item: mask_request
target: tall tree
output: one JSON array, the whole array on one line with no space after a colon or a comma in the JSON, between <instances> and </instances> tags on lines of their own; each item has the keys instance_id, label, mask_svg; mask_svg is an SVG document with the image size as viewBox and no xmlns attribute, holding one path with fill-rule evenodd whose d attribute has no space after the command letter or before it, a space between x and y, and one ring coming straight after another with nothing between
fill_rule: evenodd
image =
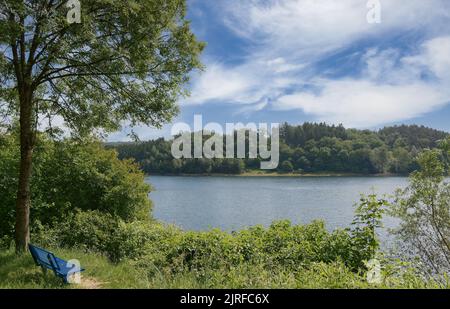
<instances>
[{"instance_id":1,"label":"tall tree","mask_svg":"<svg viewBox=\"0 0 450 309\"><path fill-rule=\"evenodd\" d=\"M119 1L103 0L0 0L0 102L7 103L12 117L18 118L20 126L20 168L16 207L16 248L18 252L26 250L29 238L30 188L33 152L39 120L45 115L50 120L57 116L63 119L65 127L80 136L88 134L95 129L109 131L118 129L125 119L134 124L145 124L159 127L164 122L169 121L177 111L176 99L187 92L183 86L188 80L190 71L201 67L199 57L204 45L196 40L186 19L186 0L123 0ZM81 22L76 21L78 4L81 9Z\"/></svg>"}]
</instances>

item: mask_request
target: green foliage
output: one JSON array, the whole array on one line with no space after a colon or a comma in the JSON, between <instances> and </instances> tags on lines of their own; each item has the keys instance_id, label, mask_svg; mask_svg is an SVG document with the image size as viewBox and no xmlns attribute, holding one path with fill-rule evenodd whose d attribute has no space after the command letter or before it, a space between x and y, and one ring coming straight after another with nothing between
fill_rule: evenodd
<instances>
[{"instance_id":1,"label":"green foliage","mask_svg":"<svg viewBox=\"0 0 450 309\"><path fill-rule=\"evenodd\" d=\"M133 162L117 160L117 154L111 150L105 150L99 142L81 142L70 140L51 142L42 137L38 143L35 153L36 160L34 165L32 183L32 197L33 205L31 213L31 224L32 230L46 229L47 226L58 225L75 212L79 211L97 210L102 212L106 216L110 215L128 221L139 219L148 219L150 215L151 203L147 197L151 187L145 183L143 174ZM14 212L17 184L18 146L13 136L5 135L0 138L2 145L0 149L0 197L0 234L7 244L13 236Z\"/></svg>"},{"instance_id":2,"label":"green foliage","mask_svg":"<svg viewBox=\"0 0 450 309\"><path fill-rule=\"evenodd\" d=\"M371 259L375 258L380 246L380 242L375 231L383 226L382 221L383 215L389 205L388 201L384 199L378 199L374 193L368 196L362 195L360 201L360 202L355 211L355 216L352 224L354 227L351 232L353 243L352 252L355 260L361 264L353 265L362 269L365 262Z\"/></svg>"},{"instance_id":3,"label":"green foliage","mask_svg":"<svg viewBox=\"0 0 450 309\"><path fill-rule=\"evenodd\" d=\"M136 165L129 161L122 161L117 159L117 154L113 151L105 150L99 142L79 142L68 140L67 141L50 143L39 148L36 159L33 186L34 196L46 203L53 203L58 212L54 214L58 219L75 209L86 210L96 210L115 215L125 220L132 220L138 218L148 218L150 209L150 202L148 198L150 187L144 181L144 177ZM45 214L38 211L34 214L40 218L53 215L46 209Z\"/></svg>"},{"instance_id":4,"label":"green foliage","mask_svg":"<svg viewBox=\"0 0 450 309\"><path fill-rule=\"evenodd\" d=\"M68 217L54 229L46 229L32 237L43 246L78 248L88 251L99 252L109 257L111 261L116 262L131 259L141 266L152 265L147 271L163 270L173 272L191 271L201 274L211 269L225 268L234 268L244 264L258 265L269 269L280 267L288 271L295 271L299 266L306 267L314 263L326 263L341 262L352 271L364 270L364 261L374 256L375 245L363 222L358 222L360 230L350 232L346 230L337 230L331 233L326 230L324 223L319 221L306 225L293 225L288 221L275 222L269 227L256 226L238 232L228 233L216 229L204 232L182 231L176 228L149 221L140 221L126 222L114 216L96 211L78 212Z\"/></svg>"},{"instance_id":5,"label":"green foliage","mask_svg":"<svg viewBox=\"0 0 450 309\"><path fill-rule=\"evenodd\" d=\"M14 208L17 188L18 162L17 156L19 148L14 138L9 135L0 135L0 246L9 245L14 229Z\"/></svg>"},{"instance_id":6,"label":"green foliage","mask_svg":"<svg viewBox=\"0 0 450 309\"><path fill-rule=\"evenodd\" d=\"M275 222L269 227L256 226L232 233L215 230L202 232L184 231L149 220L136 220L140 216L126 215L120 208L106 209L94 206L87 208L80 200L80 207L74 202L67 203L62 197L66 196L70 201L72 192L64 191L68 185L73 190L82 190L78 194L89 196L89 192L80 189L81 183L94 188L98 195L107 195L89 180L92 176L97 182L108 183L110 173L122 179L115 164L123 164L129 168L129 162L117 163L114 152L102 150L97 143L78 145L72 154L73 141L51 143L42 141L37 153L36 173L43 183L52 184L44 194L48 194L58 202L50 207L46 204L35 213L44 215L44 210L55 213L57 205L63 207L59 215L33 219L32 242L55 251L63 257L80 259L82 265L88 269L87 276L98 281L99 287L232 288L380 288L386 287L403 288L436 288L449 286L447 281L425 280L415 269L403 264L399 266L390 261L382 260L384 281L375 285L367 283L365 276L367 260L378 256L379 244L375 230L380 227L386 201L373 195L363 196L356 210L353 228L328 232L323 222L318 221L305 225L293 225L288 221ZM62 287L60 283L51 278L43 276L33 264L30 256L11 259L10 253L2 253L0 271L1 287ZM10 144L0 152L4 158L13 158L16 150L14 139L9 139ZM53 195L51 187L60 180L65 187L56 187L56 191L61 190L61 195ZM65 166L68 171L61 171L62 175L47 169ZM90 198L101 204L103 199L93 194ZM142 181L142 174L128 180ZM41 205L42 201L38 199L34 206ZM65 182L63 178L71 179L73 183ZM100 257L105 255L112 264ZM130 169L124 168L123 173L129 173ZM429 169L426 175L434 175ZM434 161L429 158L420 162ZM45 182L44 175L51 179Z\"/></svg>"},{"instance_id":7,"label":"green foliage","mask_svg":"<svg viewBox=\"0 0 450 309\"><path fill-rule=\"evenodd\" d=\"M35 266L34 262L30 255L17 255L10 249L5 250L0 250L0 288L62 288L63 285L61 280L55 277L53 274L49 273L48 276L44 276L40 268Z\"/></svg>"},{"instance_id":8,"label":"green foliage","mask_svg":"<svg viewBox=\"0 0 450 309\"><path fill-rule=\"evenodd\" d=\"M183 231L148 219L149 212L148 187L136 165L128 161L119 161L114 151L106 150L97 142L78 142L71 140L51 142L41 137L37 146L33 182L33 199L32 238L33 242L54 251L63 257L78 258L88 270L87 276L94 276L107 287L258 288L433 288L448 287L447 268L449 225L450 186L443 181L448 150L442 141L440 150L427 150L419 156L420 171L413 173L409 187L400 193L391 213L403 220L397 232L404 244L404 258L413 252L422 260L420 265L398 262L384 258L379 251L379 242L376 233L388 203L374 194L362 197L356 209L352 228L329 232L321 220L305 225L293 225L288 221L278 221L267 227L257 226L231 233L224 232L217 229L203 232ZM14 201L14 177L17 166L17 144L12 135L2 135L0 139L0 171L0 190L5 199L0 200L1 225L4 245L9 245L13 218L8 201ZM29 256L14 257L9 250L0 253L0 287L61 287L57 281L41 275ZM373 258L381 259L384 280L380 284L370 285L365 278L366 262ZM419 271L424 264L430 273L443 275L432 279L423 276ZM106 256L110 262L101 257Z\"/></svg>"},{"instance_id":9,"label":"green foliage","mask_svg":"<svg viewBox=\"0 0 450 309\"><path fill-rule=\"evenodd\" d=\"M36 267L30 255L16 256L12 250L0 251L0 289L9 288L57 288L66 289L91 288L234 288L344 288L449 288L449 283L439 283L432 280L425 281L412 271L389 273L382 284L376 285L370 284L359 274L352 272L342 262L330 263L313 263L307 267L300 266L293 271L279 267L268 269L260 265L250 264L241 264L235 267L228 268L208 269L201 275L196 271L166 272L161 268L148 274L153 265L137 265L135 261L129 260L112 264L105 257L91 252L87 253L76 249L65 249L48 247L48 249L64 259L78 259L86 270L82 276L81 285L65 285L51 273L44 275L38 267Z\"/></svg>"},{"instance_id":10,"label":"green foliage","mask_svg":"<svg viewBox=\"0 0 450 309\"><path fill-rule=\"evenodd\" d=\"M21 252L26 251L29 238L30 207L32 198L30 187L33 164L33 152L36 145L36 136L41 128L40 117L48 117L48 134L54 135L52 123L55 116L59 116L65 129L79 138L118 130L125 120L133 125L144 124L158 127L171 120L178 111L177 100L189 93L185 87L193 70L202 68L199 58L204 44L197 41L186 18L186 0L146 0L136 1L84 0L77 14L81 19L74 23L69 20L67 6L61 1L5 0L0 3L0 115L7 113L6 126L13 126L16 118L20 123L20 165L17 192L15 235L16 251ZM110 201L121 192L108 192ZM119 203L122 196L117 196Z\"/></svg>"},{"instance_id":11,"label":"green foliage","mask_svg":"<svg viewBox=\"0 0 450 309\"><path fill-rule=\"evenodd\" d=\"M281 169L283 172L287 172L288 173L293 171L294 169L294 168L291 162L286 160L284 161L283 161L281 165Z\"/></svg>"},{"instance_id":12,"label":"green foliage","mask_svg":"<svg viewBox=\"0 0 450 309\"><path fill-rule=\"evenodd\" d=\"M196 40L186 19L186 0L156 0L134 1L84 0L81 6L82 23L69 24L66 17L68 9L59 2L4 0L0 5L0 15L12 18L0 18L0 101L9 101L13 107L19 95L22 103L26 101L25 93L32 93L33 110L38 109L40 114L59 114L73 131L80 134L90 134L92 128L118 129L121 120L127 119L134 123L144 123L156 126L171 119L178 109L175 104L179 96L187 93L183 87L189 78L189 72L202 67L198 59L204 45ZM10 111L19 112L17 108Z\"/></svg>"},{"instance_id":13,"label":"green foliage","mask_svg":"<svg viewBox=\"0 0 450 309\"><path fill-rule=\"evenodd\" d=\"M136 259L143 255L146 250L145 248L151 244L155 246L164 239L168 239L175 233L175 229L163 226L155 223L150 220L133 221L127 222L113 215L96 210L90 211L77 211L69 216L53 228L47 228L37 231L33 236L35 241L43 246L74 248L92 252L99 252L105 255L112 261L116 263L126 259Z\"/></svg>"},{"instance_id":14,"label":"green foliage","mask_svg":"<svg viewBox=\"0 0 450 309\"><path fill-rule=\"evenodd\" d=\"M102 214L96 211L77 214L53 234L59 238L59 242L48 243L40 242L47 248L66 259L77 258L86 269L83 277L98 284L97 287L134 288L321 288L444 288L449 286L448 282L439 283L433 280L424 280L414 269L387 261L383 261L383 281L379 284L370 284L366 281L364 269L355 270L348 266L349 253L353 243L348 233L344 231L327 232L320 221L304 226L293 226L287 221L276 222L268 228L258 226L231 234L215 230L204 232L183 232L175 228L152 222L137 222L127 223ZM50 276L43 276L28 254L17 258L11 250L0 253L0 287L57 288L68 288ZM112 264L105 260L103 254L115 259ZM115 252L121 252L119 260Z\"/></svg>"},{"instance_id":15,"label":"green foliage","mask_svg":"<svg viewBox=\"0 0 450 309\"><path fill-rule=\"evenodd\" d=\"M377 132L346 129L341 126L331 126L324 124L305 123L298 126L283 124L280 129L280 163L277 171L284 172L325 172L373 174L384 173L407 174L418 169L417 154L426 147L434 148L438 146L438 141L447 138L447 133L423 127L413 126L405 126L385 128ZM215 173L238 174L246 170L259 169L260 158L254 159L248 158L248 152L246 159L185 159L173 160L171 153L171 142L161 138L153 141L130 143L109 144L108 147L117 149L120 158L134 158L145 172L151 174L206 174Z\"/></svg>"},{"instance_id":16,"label":"green foliage","mask_svg":"<svg viewBox=\"0 0 450 309\"><path fill-rule=\"evenodd\" d=\"M404 256L419 259L420 267L426 274L441 276L450 272L450 185L445 179L448 156L447 140L440 143L442 148L424 151L419 158L420 170L412 174L409 185L406 189L398 191L396 199L390 213L401 220L399 227L394 231L402 245L400 247Z\"/></svg>"}]
</instances>

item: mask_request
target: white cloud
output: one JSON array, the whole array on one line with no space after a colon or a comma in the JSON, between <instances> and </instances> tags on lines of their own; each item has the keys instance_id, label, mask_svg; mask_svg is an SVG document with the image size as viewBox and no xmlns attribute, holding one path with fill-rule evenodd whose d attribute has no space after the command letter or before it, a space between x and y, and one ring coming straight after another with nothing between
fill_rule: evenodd
<instances>
[{"instance_id":1,"label":"white cloud","mask_svg":"<svg viewBox=\"0 0 450 309\"><path fill-rule=\"evenodd\" d=\"M450 20L449 0L410 0L407 4L402 0L382 0L382 24L367 24L366 16L368 11L365 0L276 0L268 1L246 0L214 1L225 24L237 35L254 45L250 47L243 63L231 66L210 58L206 60L207 71L193 79L191 97L180 104L189 105L217 102L246 105L236 108L237 112L248 113L269 108L280 110L300 109L320 120L359 127L367 127L414 118L443 106L449 101L450 67L450 29L447 25ZM400 48L374 48L362 51L365 68L361 76L332 80L314 70L314 64L328 55L348 47L360 40L369 39L373 43L395 33L419 31L428 39L414 55L404 56ZM306 84L313 84L320 92L306 92L301 88ZM425 74L431 74L434 80L423 79Z\"/></svg>"},{"instance_id":2,"label":"white cloud","mask_svg":"<svg viewBox=\"0 0 450 309\"><path fill-rule=\"evenodd\" d=\"M395 50L387 50L379 52L371 49L365 56L367 66L366 75L358 79L331 80L327 79L315 81L317 85L322 90L318 93L297 92L293 94L280 97L275 105L275 109L283 110L300 109L306 113L315 116L320 120L335 123L342 123L347 126L356 127L367 127L414 118L441 107L450 102L450 62L447 57L450 53L450 37L440 37L428 41L423 44L421 53L412 57L398 58L399 52ZM421 75L425 70L434 73L434 78L426 79L420 79ZM401 65L396 65L397 60Z\"/></svg>"},{"instance_id":3,"label":"white cloud","mask_svg":"<svg viewBox=\"0 0 450 309\"><path fill-rule=\"evenodd\" d=\"M235 100L236 96L249 92L253 86L253 82L249 79L241 72L239 70L227 69L223 65L212 63L207 66L207 71L202 73L200 77L197 77L194 81L194 86L191 97L184 101L183 103L187 105L198 104L211 100L215 100L219 99L224 100Z\"/></svg>"},{"instance_id":4,"label":"white cloud","mask_svg":"<svg viewBox=\"0 0 450 309\"><path fill-rule=\"evenodd\" d=\"M190 97L180 103L183 105L194 105L201 104L212 101L218 101L237 104L253 104L258 102L266 96L270 95L281 94L283 89L299 82L290 75L290 71L296 70L299 66L286 63L281 57L276 59L264 60L258 61L254 60L233 68L228 68L221 64L212 62L206 64L207 70L194 78Z\"/></svg>"},{"instance_id":5,"label":"white cloud","mask_svg":"<svg viewBox=\"0 0 450 309\"><path fill-rule=\"evenodd\" d=\"M276 54L289 52L293 53L292 57L316 57L345 46L359 39L391 33L397 30L421 29L428 28L432 31L436 27L441 25L440 21L448 18L448 0L409 0L407 4L402 0L393 0L381 1L382 24L369 24L366 18L368 11L366 0L299 0L265 1L249 0L251 1L226 1L223 8L230 13L225 16L226 24L238 34L250 40L261 41L265 42L266 48ZM267 50L261 52L266 54Z\"/></svg>"},{"instance_id":6,"label":"white cloud","mask_svg":"<svg viewBox=\"0 0 450 309\"><path fill-rule=\"evenodd\" d=\"M263 110L269 104L269 100L266 98L262 100L261 101L254 104L245 105L245 106L239 108L235 113L236 114L245 114L249 115L253 112L255 112Z\"/></svg>"},{"instance_id":7,"label":"white cloud","mask_svg":"<svg viewBox=\"0 0 450 309\"><path fill-rule=\"evenodd\" d=\"M377 49L369 49L362 58L365 60L367 67L365 73L370 79L375 80L386 80L386 76L392 76L392 71L395 69L396 63L399 57L399 51L395 49L388 49L380 51ZM395 76L396 79L400 76Z\"/></svg>"},{"instance_id":8,"label":"white cloud","mask_svg":"<svg viewBox=\"0 0 450 309\"><path fill-rule=\"evenodd\" d=\"M432 39L424 43L422 47L423 51L421 55L410 57L403 59L404 63L414 67L415 66L421 66L428 69L438 78L446 81L450 81L450 36L445 36Z\"/></svg>"},{"instance_id":9,"label":"white cloud","mask_svg":"<svg viewBox=\"0 0 450 309\"><path fill-rule=\"evenodd\" d=\"M283 110L302 109L305 113L315 116L318 120L333 123L341 123L349 127L372 127L383 123L387 123L414 118L444 105L450 97L434 87L422 83L406 85L382 85L362 80L346 80L336 81L328 80L321 83L324 88L320 94L298 93L281 97L277 102L275 109Z\"/></svg>"}]
</instances>

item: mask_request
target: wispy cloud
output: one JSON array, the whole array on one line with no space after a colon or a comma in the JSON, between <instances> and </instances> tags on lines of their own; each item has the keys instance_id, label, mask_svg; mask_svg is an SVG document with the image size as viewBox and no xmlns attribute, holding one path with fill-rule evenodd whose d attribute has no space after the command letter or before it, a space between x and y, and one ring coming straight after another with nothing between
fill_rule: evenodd
<instances>
[{"instance_id":1,"label":"wispy cloud","mask_svg":"<svg viewBox=\"0 0 450 309\"><path fill-rule=\"evenodd\" d=\"M431 33L440 30L441 23L448 18L448 0L411 0L406 3L402 0L395 0L381 1L382 9L382 24L369 24L366 17L368 12L367 1L363 0L307 0L241 1L235 0L222 2L222 10L229 13L224 16L224 22L239 35L243 36L250 40L256 41L260 45L262 41L273 53L292 51L292 56L307 56L314 57L347 45L359 39L389 34L395 31L405 30L426 29ZM267 54L268 50L263 50L262 54Z\"/></svg>"},{"instance_id":2,"label":"wispy cloud","mask_svg":"<svg viewBox=\"0 0 450 309\"><path fill-rule=\"evenodd\" d=\"M317 120L333 123L341 123L350 127L373 127L382 124L395 122L414 118L440 107L450 101L450 97L435 87L421 83L396 85L378 84L365 80L357 80L350 79L337 81L329 80L319 81L324 89L318 94L313 94L302 92L284 96L280 98L274 108L281 110L301 109L307 114L315 116Z\"/></svg>"},{"instance_id":3,"label":"wispy cloud","mask_svg":"<svg viewBox=\"0 0 450 309\"><path fill-rule=\"evenodd\" d=\"M445 0L411 0L406 4L401 0L382 1L382 23L377 25L366 23L367 8L364 0L300 0L246 1L228 0L210 2L219 13L223 24L238 37L249 45L241 63L231 65L211 57L205 58L207 69L203 74L194 77L192 85L192 96L180 103L184 105L205 104L211 102L216 102L246 105L236 108L237 112L249 113L263 109L272 110L301 110L319 120L345 124L349 126L366 127L413 118L443 106L450 100L448 91L450 66L450 30L448 26L450 3ZM356 51L358 63L350 64L347 76L332 79L326 74L335 69L332 61L323 72L316 64L362 41L366 42ZM395 34L415 34L405 47L396 45L395 41L390 44L377 44L393 39Z\"/></svg>"},{"instance_id":4,"label":"wispy cloud","mask_svg":"<svg viewBox=\"0 0 450 309\"><path fill-rule=\"evenodd\" d=\"M218 101L223 102L237 104L253 104L258 102L267 96L281 95L283 90L300 82L293 75L299 66L294 64L286 63L283 58L277 58L268 60L258 59L254 59L238 66L232 67L227 67L222 64L207 61L207 70L198 76L194 77L193 84L190 97L180 103L183 105L192 105Z\"/></svg>"},{"instance_id":5,"label":"wispy cloud","mask_svg":"<svg viewBox=\"0 0 450 309\"><path fill-rule=\"evenodd\" d=\"M366 63L365 74L358 78L347 78L338 80L324 79L319 79L314 82L320 90L316 92L298 92L280 97L273 108L282 110L301 109L306 113L316 116L318 120L336 123L343 123L348 126L359 127L367 127L414 118L444 106L450 102L450 62L448 58L450 54L450 36L434 38L424 43L420 53L413 56L399 57L399 51L391 49L378 52L372 49L364 56Z\"/></svg>"}]
</instances>

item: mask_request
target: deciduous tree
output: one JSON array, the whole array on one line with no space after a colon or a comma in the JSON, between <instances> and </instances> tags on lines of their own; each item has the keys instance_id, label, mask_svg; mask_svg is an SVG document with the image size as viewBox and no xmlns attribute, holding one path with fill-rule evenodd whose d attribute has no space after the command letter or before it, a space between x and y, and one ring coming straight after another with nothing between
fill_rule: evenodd
<instances>
[{"instance_id":1,"label":"deciduous tree","mask_svg":"<svg viewBox=\"0 0 450 309\"><path fill-rule=\"evenodd\" d=\"M198 57L203 47L195 38L185 17L186 9L185 0L124 0L120 1L100 0L81 0L81 23L70 23L68 16L67 0L1 0L0 7L0 103L7 103L10 115L19 119L20 127L20 168L16 207L16 222L15 227L17 252L26 250L29 239L30 183L33 152L39 120L45 115L50 119L57 115L63 119L65 127L80 136L88 134L94 129L117 130L123 120L127 120L134 124L144 124L158 126L167 121L177 112L176 99L187 92L182 86L187 82L191 70L201 67Z\"/></svg>"}]
</instances>

